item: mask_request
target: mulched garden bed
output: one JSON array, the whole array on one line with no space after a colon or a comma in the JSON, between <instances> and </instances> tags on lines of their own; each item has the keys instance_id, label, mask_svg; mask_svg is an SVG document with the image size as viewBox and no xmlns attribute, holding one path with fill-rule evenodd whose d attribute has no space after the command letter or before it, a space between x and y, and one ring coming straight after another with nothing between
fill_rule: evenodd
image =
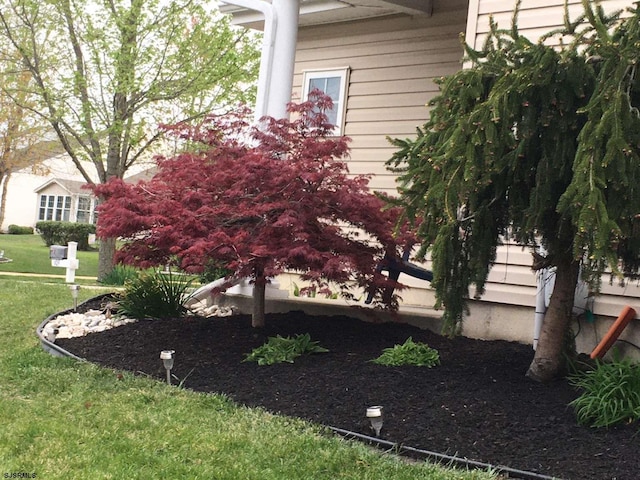
<instances>
[{"instance_id":1,"label":"mulched garden bed","mask_svg":"<svg viewBox=\"0 0 640 480\"><path fill-rule=\"evenodd\" d=\"M542 386L527 379L525 374L533 353L530 346L504 341L484 341L462 338L448 339L426 330L399 323L370 323L343 316L309 316L299 311L285 314L268 314L266 329L258 331L251 328L249 315L206 319L198 317L163 320L147 320L79 338L58 340L57 344L80 357L110 367L166 378L159 354L162 349L176 350L174 375L184 380L183 387L199 391L224 393L237 402L367 435L374 435L365 416L367 406L380 405L384 406L384 424L380 438L417 448L572 480L602 479L633 480L640 478L640 430L637 423L606 429L595 429L577 425L574 412L567 404L578 395L564 380ZM261 366L243 361L246 354L277 334L284 336L307 333L331 352L302 357L291 364ZM403 343L409 337L428 344L440 352L441 365L430 369L419 367L384 367L369 362L386 348Z\"/></svg>"}]
</instances>

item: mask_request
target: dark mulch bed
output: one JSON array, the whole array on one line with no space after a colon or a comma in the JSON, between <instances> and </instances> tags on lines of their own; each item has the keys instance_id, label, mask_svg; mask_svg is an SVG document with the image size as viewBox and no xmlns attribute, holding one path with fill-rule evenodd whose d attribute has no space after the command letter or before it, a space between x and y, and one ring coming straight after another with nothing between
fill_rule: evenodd
<instances>
[{"instance_id":1,"label":"dark mulch bed","mask_svg":"<svg viewBox=\"0 0 640 480\"><path fill-rule=\"evenodd\" d=\"M567 479L630 480L640 478L640 437L637 424L607 429L594 429L577 425L573 411L567 405L577 394L564 380L541 386L523 376L532 358L532 347L506 341L481 341L464 338L448 339L408 325L367 323L347 317L313 317L300 312L269 314L264 331L252 330L248 316L207 319L146 320L82 338L58 340L58 344L76 355L109 367L144 373L162 379L165 373L158 355L162 349L176 350L174 374L185 381L184 386L193 390L223 393L240 403L368 435L373 434L365 417L366 406L383 405L385 415L381 438L413 447ZM306 332L331 352L299 358L295 363L266 366L243 362L244 356L274 334L291 335ZM402 343L410 336L440 351L441 366L430 369L415 367L384 367L370 363L384 348Z\"/></svg>"}]
</instances>

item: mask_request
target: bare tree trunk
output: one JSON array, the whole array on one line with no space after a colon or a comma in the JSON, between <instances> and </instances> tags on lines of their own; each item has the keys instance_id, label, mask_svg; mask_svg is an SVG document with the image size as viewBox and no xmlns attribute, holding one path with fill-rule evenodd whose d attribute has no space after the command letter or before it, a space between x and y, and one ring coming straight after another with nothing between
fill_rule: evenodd
<instances>
[{"instance_id":1,"label":"bare tree trunk","mask_svg":"<svg viewBox=\"0 0 640 480\"><path fill-rule=\"evenodd\" d=\"M0 180L1 189L0 198L0 228L4 221L6 208L6 200L8 188L8 184L11 176L11 172L7 172Z\"/></svg>"},{"instance_id":2,"label":"bare tree trunk","mask_svg":"<svg viewBox=\"0 0 640 480\"><path fill-rule=\"evenodd\" d=\"M113 269L114 265L114 260L116 245L116 238L101 238L99 248L98 275L98 281L102 281Z\"/></svg>"},{"instance_id":3,"label":"bare tree trunk","mask_svg":"<svg viewBox=\"0 0 640 480\"><path fill-rule=\"evenodd\" d=\"M528 377L539 382L547 382L557 377L563 365L563 349L571 318L574 301L575 290L578 278L579 268L579 263L568 256L557 263L555 285L543 323L536 351L527 373Z\"/></svg>"},{"instance_id":4,"label":"bare tree trunk","mask_svg":"<svg viewBox=\"0 0 640 480\"><path fill-rule=\"evenodd\" d=\"M265 310L266 288L266 279L261 274L257 275L253 290L253 304L252 323L252 327L257 328L263 328L265 325Z\"/></svg>"}]
</instances>

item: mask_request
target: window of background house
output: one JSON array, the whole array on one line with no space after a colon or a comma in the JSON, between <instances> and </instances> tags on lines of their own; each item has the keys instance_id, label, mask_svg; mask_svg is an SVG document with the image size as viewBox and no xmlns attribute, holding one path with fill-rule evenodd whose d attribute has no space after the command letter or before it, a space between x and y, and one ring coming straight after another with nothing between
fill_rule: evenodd
<instances>
[{"instance_id":1,"label":"window of background house","mask_svg":"<svg viewBox=\"0 0 640 480\"><path fill-rule=\"evenodd\" d=\"M346 106L346 99L349 71L349 67L344 67L339 69L319 70L311 70L303 72L303 99L306 100L310 92L317 88L330 96L333 102L333 107L331 111L326 112L329 122L337 126L333 133L336 135L343 135Z\"/></svg>"},{"instance_id":2,"label":"window of background house","mask_svg":"<svg viewBox=\"0 0 640 480\"><path fill-rule=\"evenodd\" d=\"M78 199L77 209L76 216L76 221L79 223L90 223L91 219L91 198L88 196L79 196Z\"/></svg>"},{"instance_id":3,"label":"window of background house","mask_svg":"<svg viewBox=\"0 0 640 480\"><path fill-rule=\"evenodd\" d=\"M51 195L40 195L40 206L38 219L41 220L70 221L71 203L71 196Z\"/></svg>"}]
</instances>

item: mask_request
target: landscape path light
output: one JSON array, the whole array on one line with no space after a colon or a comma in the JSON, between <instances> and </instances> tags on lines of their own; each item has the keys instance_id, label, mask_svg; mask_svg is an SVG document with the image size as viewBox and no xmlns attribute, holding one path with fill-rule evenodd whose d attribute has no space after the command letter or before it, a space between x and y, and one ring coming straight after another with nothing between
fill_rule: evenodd
<instances>
[{"instance_id":1,"label":"landscape path light","mask_svg":"<svg viewBox=\"0 0 640 480\"><path fill-rule=\"evenodd\" d=\"M78 310L77 309L78 301L78 293L80 289L80 285L74 284L69 286L71 291L72 296L74 303L74 311Z\"/></svg>"},{"instance_id":2,"label":"landscape path light","mask_svg":"<svg viewBox=\"0 0 640 480\"><path fill-rule=\"evenodd\" d=\"M175 350L163 350L160 354L160 359L162 359L165 370L166 368L167 383L171 385L171 370L174 364L174 358Z\"/></svg>"},{"instance_id":3,"label":"landscape path light","mask_svg":"<svg viewBox=\"0 0 640 480\"><path fill-rule=\"evenodd\" d=\"M367 418L369 419L371 424L371 428L375 431L375 435L378 436L380 435L380 432L383 425L383 412L382 414L383 406L373 406L367 408L366 413Z\"/></svg>"}]
</instances>

